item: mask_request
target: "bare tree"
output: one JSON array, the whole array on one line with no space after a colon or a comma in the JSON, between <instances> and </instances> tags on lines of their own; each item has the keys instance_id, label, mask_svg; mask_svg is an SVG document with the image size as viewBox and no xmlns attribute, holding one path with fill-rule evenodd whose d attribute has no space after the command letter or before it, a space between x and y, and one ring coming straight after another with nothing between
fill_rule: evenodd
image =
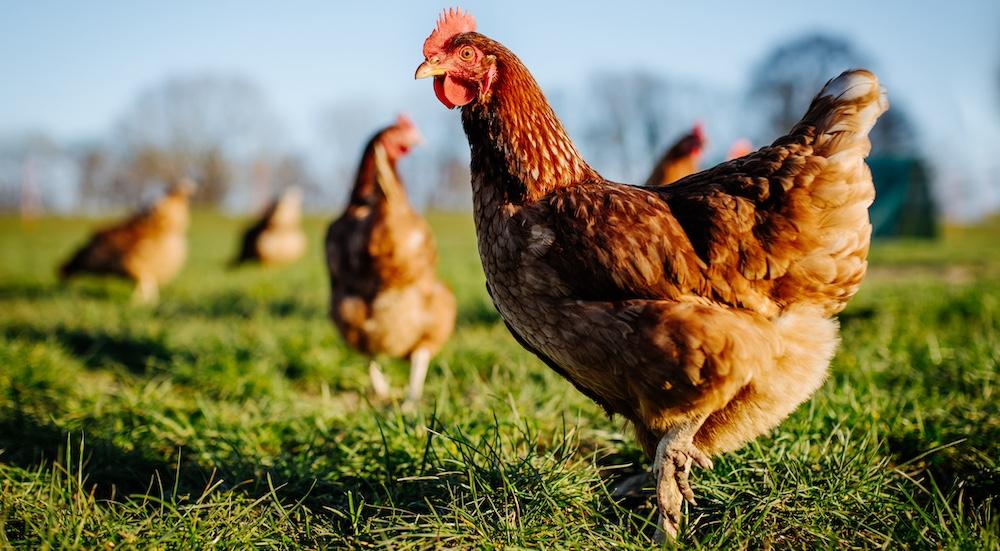
<instances>
[{"instance_id":1,"label":"bare tree","mask_svg":"<svg viewBox=\"0 0 1000 551\"><path fill-rule=\"evenodd\" d=\"M673 89L667 79L646 72L598 73L590 81L591 109L587 110L590 115L584 125L584 141L598 164L617 164L617 173L628 179L635 179L644 171L666 139L666 129L672 123L670 109Z\"/></svg>"},{"instance_id":2,"label":"bare tree","mask_svg":"<svg viewBox=\"0 0 1000 551\"><path fill-rule=\"evenodd\" d=\"M320 188L303 158L295 155L287 155L278 160L271 173L271 181L274 187L273 193L279 193L292 186L302 189L306 197L317 197L320 193ZM308 210L312 201L304 205Z\"/></svg>"},{"instance_id":3,"label":"bare tree","mask_svg":"<svg viewBox=\"0 0 1000 551\"><path fill-rule=\"evenodd\" d=\"M194 201L206 205L218 205L227 197L235 175L249 172L230 165L248 166L262 162L269 162L278 150L280 129L277 117L261 91L249 80L243 77L207 75L203 76L168 79L142 92L119 120L116 134L125 160L124 169L118 176L116 186L122 194L133 199L151 184L160 185L183 175L194 177L200 184Z\"/></svg>"},{"instance_id":4,"label":"bare tree","mask_svg":"<svg viewBox=\"0 0 1000 551\"><path fill-rule=\"evenodd\" d=\"M701 83L640 71L600 73L592 77L580 105L566 111L566 123L571 130L576 127L581 129L579 142L583 155L609 178L634 182L646 177L656 161L673 142L691 131L694 122L702 121L708 129L709 144L716 143L719 150L723 152L734 139L746 136L746 129L750 124L736 94Z\"/></svg>"},{"instance_id":5,"label":"bare tree","mask_svg":"<svg viewBox=\"0 0 1000 551\"><path fill-rule=\"evenodd\" d=\"M81 163L80 188L81 202L81 206L85 209L93 205L94 200L102 194L101 185L104 180L101 176L104 169L108 164L108 160L104 152L96 149L84 153Z\"/></svg>"},{"instance_id":6,"label":"bare tree","mask_svg":"<svg viewBox=\"0 0 1000 551\"><path fill-rule=\"evenodd\" d=\"M870 134L873 156L913 157L919 154L917 131L909 116L908 112L902 103L897 101L892 105L891 109L881 116Z\"/></svg>"},{"instance_id":7,"label":"bare tree","mask_svg":"<svg viewBox=\"0 0 1000 551\"><path fill-rule=\"evenodd\" d=\"M868 65L868 60L845 38L817 32L793 39L776 47L756 67L752 75L749 94L751 100L765 111L768 126L765 130L768 141L786 132L800 119L814 96L828 80L845 70Z\"/></svg>"},{"instance_id":8,"label":"bare tree","mask_svg":"<svg viewBox=\"0 0 1000 551\"><path fill-rule=\"evenodd\" d=\"M367 141L375 132L392 121L392 114L378 108L367 98L355 98L339 102L326 108L320 116L319 131L321 139L326 147L320 162L332 172L325 179L324 185L337 203L346 198L352 185L360 156Z\"/></svg>"},{"instance_id":9,"label":"bare tree","mask_svg":"<svg viewBox=\"0 0 1000 551\"><path fill-rule=\"evenodd\" d=\"M435 109L432 116L422 118L420 125L427 142L413 152L412 159L402 166L407 176L407 185L412 195L416 197L416 204L438 210L455 211L471 211L472 201L469 166L469 151L462 127L448 111Z\"/></svg>"},{"instance_id":10,"label":"bare tree","mask_svg":"<svg viewBox=\"0 0 1000 551\"><path fill-rule=\"evenodd\" d=\"M66 211L77 205L77 193L78 165L62 145L43 134L31 132L0 137L0 210L20 211L25 218L32 218L46 211Z\"/></svg>"},{"instance_id":11,"label":"bare tree","mask_svg":"<svg viewBox=\"0 0 1000 551\"><path fill-rule=\"evenodd\" d=\"M762 143L768 143L786 132L801 118L812 99L827 81L846 70L859 67L870 67L871 61L868 56L860 52L846 38L822 33L810 33L777 46L756 67L751 78L748 100L764 115L764 127L758 139ZM914 155L917 148L916 131L905 109L897 101L889 112L882 116L871 135L874 155Z\"/></svg>"},{"instance_id":12,"label":"bare tree","mask_svg":"<svg viewBox=\"0 0 1000 551\"><path fill-rule=\"evenodd\" d=\"M195 161L196 165L200 170L195 175L199 184L198 196L203 204L214 205L220 204L228 191L231 179L231 168L220 147L215 147L201 154Z\"/></svg>"},{"instance_id":13,"label":"bare tree","mask_svg":"<svg viewBox=\"0 0 1000 551\"><path fill-rule=\"evenodd\" d=\"M437 210L454 211L466 209L471 203L470 171L468 159L458 156L450 156L444 155L436 159L436 185L432 188L429 203L430 207Z\"/></svg>"}]
</instances>

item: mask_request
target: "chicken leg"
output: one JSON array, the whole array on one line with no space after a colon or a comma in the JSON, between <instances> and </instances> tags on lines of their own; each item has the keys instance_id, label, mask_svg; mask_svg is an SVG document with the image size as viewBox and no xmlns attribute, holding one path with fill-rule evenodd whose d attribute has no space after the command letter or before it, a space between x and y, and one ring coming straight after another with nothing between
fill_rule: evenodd
<instances>
[{"instance_id":1,"label":"chicken leg","mask_svg":"<svg viewBox=\"0 0 1000 551\"><path fill-rule=\"evenodd\" d=\"M406 399L406 403L412 405L418 404L422 396L425 379L428 371L431 354L427 348L418 348L411 354L411 366L409 376L409 385Z\"/></svg>"},{"instance_id":2,"label":"chicken leg","mask_svg":"<svg viewBox=\"0 0 1000 551\"><path fill-rule=\"evenodd\" d=\"M369 375L371 382L373 391L376 397L380 400L388 400L390 393L390 385L388 380L378 364L375 360L371 360L369 366Z\"/></svg>"},{"instance_id":3,"label":"chicken leg","mask_svg":"<svg viewBox=\"0 0 1000 551\"><path fill-rule=\"evenodd\" d=\"M696 421L688 421L668 431L660 440L657 446L653 466L653 475L656 480L656 495L659 514L658 530L656 536L656 541L661 542L668 538L676 538L681 517L681 508L685 500L695 506L694 494L691 488L689 478L691 467L693 463L707 469L712 469L712 463L708 457L693 444L693 438L704 421L704 417Z\"/></svg>"},{"instance_id":4,"label":"chicken leg","mask_svg":"<svg viewBox=\"0 0 1000 551\"><path fill-rule=\"evenodd\" d=\"M136 286L133 292L132 298L133 304L141 304L148 305L158 303L159 294L157 281L152 277L143 275L137 278Z\"/></svg>"}]
</instances>

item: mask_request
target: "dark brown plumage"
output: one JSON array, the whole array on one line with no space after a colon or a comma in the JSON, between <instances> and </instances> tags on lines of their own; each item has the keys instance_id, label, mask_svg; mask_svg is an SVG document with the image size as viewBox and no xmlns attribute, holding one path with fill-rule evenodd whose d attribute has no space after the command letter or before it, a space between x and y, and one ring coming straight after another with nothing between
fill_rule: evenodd
<instances>
[{"instance_id":1,"label":"dark brown plumage","mask_svg":"<svg viewBox=\"0 0 1000 551\"><path fill-rule=\"evenodd\" d=\"M610 413L623 415L634 425L639 443L653 462L663 534L676 535L683 499L694 501L687 477L692 463L710 468L709 456L734 449L774 427L820 386L837 343L836 314L855 293L864 274L871 227L866 212L875 194L864 158L871 147L866 134L888 105L874 75L864 70L848 72L827 84L798 125L768 148L659 188L635 187L606 181L581 158L526 67L503 45L475 32L470 15L449 14L424 46L425 60L416 77L434 76L437 95L445 105L462 106L462 120L470 146L474 213L481 257L493 302L516 339Z\"/></svg>"},{"instance_id":2,"label":"dark brown plumage","mask_svg":"<svg viewBox=\"0 0 1000 551\"><path fill-rule=\"evenodd\" d=\"M187 254L188 199L194 188L192 183L185 180L171 187L164 198L148 208L119 223L96 232L59 270L60 276L64 279L80 274L110 275L130 279L136 283L135 299L140 302L156 302L158 295L159 287L171 280L182 267Z\"/></svg>"},{"instance_id":3,"label":"dark brown plumage","mask_svg":"<svg viewBox=\"0 0 1000 551\"><path fill-rule=\"evenodd\" d=\"M301 208L302 194L298 188L293 187L288 189L270 203L258 219L244 233L241 240L240 252L230 265L235 266L251 262L256 262L266 266L275 266L289 264L299 259L305 251L306 241L305 235L301 227Z\"/></svg>"},{"instance_id":4,"label":"dark brown plumage","mask_svg":"<svg viewBox=\"0 0 1000 551\"><path fill-rule=\"evenodd\" d=\"M454 296L435 274L437 253L429 226L411 207L396 172L396 161L420 140L416 128L402 116L399 122L375 135L366 146L347 208L340 218L331 224L326 235L326 250L331 286L330 316L350 346L372 357L385 356L408 359L411 363L410 383L407 399L412 404L420 399L429 361L443 346L453 331L456 309ZM388 393L388 384L374 360L370 366L373 387L377 395L384 398Z\"/></svg>"}]
</instances>

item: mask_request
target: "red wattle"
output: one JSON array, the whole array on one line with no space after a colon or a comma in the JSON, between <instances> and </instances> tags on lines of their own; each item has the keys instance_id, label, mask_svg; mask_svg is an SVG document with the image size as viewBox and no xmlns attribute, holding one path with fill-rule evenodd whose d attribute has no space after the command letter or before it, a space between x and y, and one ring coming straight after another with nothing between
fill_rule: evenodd
<instances>
[{"instance_id":1,"label":"red wattle","mask_svg":"<svg viewBox=\"0 0 1000 551\"><path fill-rule=\"evenodd\" d=\"M450 101L457 106L463 106L472 102L476 96L474 86L454 79L446 75L444 86L445 93Z\"/></svg>"},{"instance_id":2,"label":"red wattle","mask_svg":"<svg viewBox=\"0 0 1000 551\"><path fill-rule=\"evenodd\" d=\"M450 109L459 106L463 106L472 102L476 98L474 87L470 85L446 75L434 78L434 87L436 96L444 105Z\"/></svg>"},{"instance_id":3,"label":"red wattle","mask_svg":"<svg viewBox=\"0 0 1000 551\"><path fill-rule=\"evenodd\" d=\"M445 76L438 76L434 78L433 85L434 91L436 96L439 100L446 108L451 109L456 106L448 100L444 90L444 84Z\"/></svg>"}]
</instances>

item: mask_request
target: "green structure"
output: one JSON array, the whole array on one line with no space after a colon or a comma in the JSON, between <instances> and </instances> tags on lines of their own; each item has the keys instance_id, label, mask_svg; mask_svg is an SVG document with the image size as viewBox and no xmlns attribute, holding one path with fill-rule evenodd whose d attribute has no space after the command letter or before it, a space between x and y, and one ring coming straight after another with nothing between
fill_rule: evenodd
<instances>
[{"instance_id":1,"label":"green structure","mask_svg":"<svg viewBox=\"0 0 1000 551\"><path fill-rule=\"evenodd\" d=\"M930 189L928 172L923 162L918 159L902 157L883 157L868 159L876 190L876 197L870 211L874 238L897 237L933 237L937 235L936 208Z\"/></svg>"}]
</instances>

